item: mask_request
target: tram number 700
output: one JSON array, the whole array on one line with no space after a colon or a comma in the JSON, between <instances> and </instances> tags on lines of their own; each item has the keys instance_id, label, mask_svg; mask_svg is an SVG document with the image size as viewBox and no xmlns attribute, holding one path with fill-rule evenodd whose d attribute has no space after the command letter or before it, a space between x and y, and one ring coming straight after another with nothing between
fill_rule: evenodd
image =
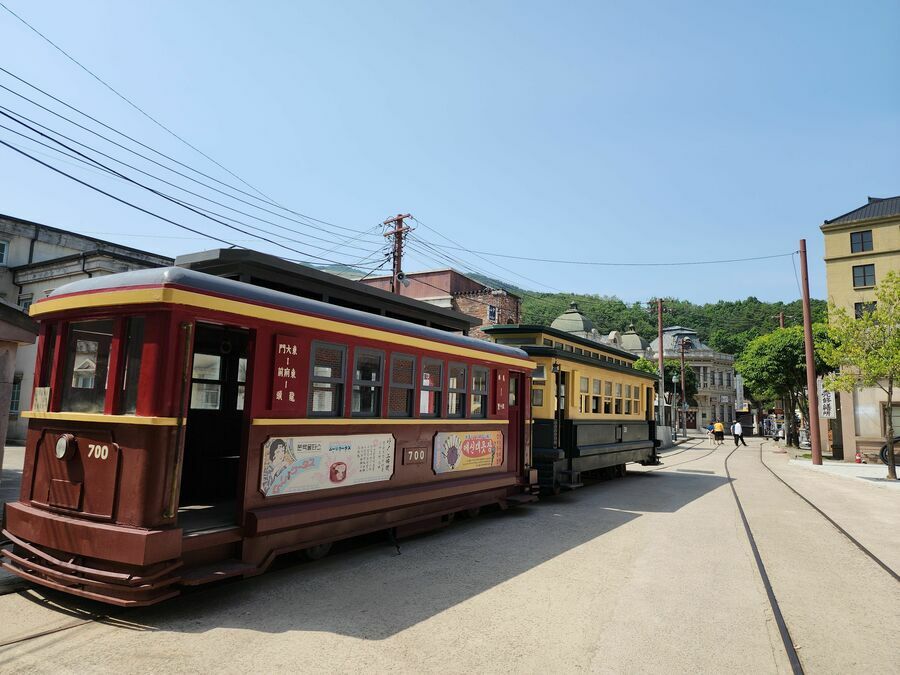
<instances>
[{"instance_id":1,"label":"tram number 700","mask_svg":"<svg viewBox=\"0 0 900 675\"><path fill-rule=\"evenodd\" d=\"M106 460L109 454L109 445L93 444L88 444L89 450L88 457L91 458L92 457L97 459Z\"/></svg>"},{"instance_id":2,"label":"tram number 700","mask_svg":"<svg viewBox=\"0 0 900 675\"><path fill-rule=\"evenodd\" d=\"M412 448L405 448L403 454L403 465L414 464L420 464L425 463L427 454L427 448L423 447L416 447Z\"/></svg>"}]
</instances>

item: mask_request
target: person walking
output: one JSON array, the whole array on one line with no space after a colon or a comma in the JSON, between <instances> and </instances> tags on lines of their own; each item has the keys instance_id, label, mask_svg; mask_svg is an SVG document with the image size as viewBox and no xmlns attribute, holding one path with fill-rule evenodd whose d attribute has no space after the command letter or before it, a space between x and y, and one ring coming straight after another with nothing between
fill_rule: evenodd
<instances>
[{"instance_id":1,"label":"person walking","mask_svg":"<svg viewBox=\"0 0 900 675\"><path fill-rule=\"evenodd\" d=\"M734 438L735 447L739 447L739 443L744 445L744 447L748 447L743 437L743 432L741 423L737 420L732 426L732 431Z\"/></svg>"},{"instance_id":2,"label":"person walking","mask_svg":"<svg viewBox=\"0 0 900 675\"><path fill-rule=\"evenodd\" d=\"M707 434L707 438L710 443L711 448L714 444L714 429L713 424L710 423L706 428Z\"/></svg>"},{"instance_id":3,"label":"person walking","mask_svg":"<svg viewBox=\"0 0 900 675\"><path fill-rule=\"evenodd\" d=\"M724 442L724 424L720 420L716 420L714 424L714 433L715 437L716 445L722 445Z\"/></svg>"}]
</instances>

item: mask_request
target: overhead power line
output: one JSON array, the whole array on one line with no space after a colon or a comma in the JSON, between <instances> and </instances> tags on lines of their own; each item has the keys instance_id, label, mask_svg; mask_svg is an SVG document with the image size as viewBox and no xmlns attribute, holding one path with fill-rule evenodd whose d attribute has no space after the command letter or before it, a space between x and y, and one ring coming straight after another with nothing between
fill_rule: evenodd
<instances>
[{"instance_id":1,"label":"overhead power line","mask_svg":"<svg viewBox=\"0 0 900 675\"><path fill-rule=\"evenodd\" d=\"M187 146L251 189L271 203L276 204L271 198L204 152L173 131L148 113L97 75L18 14L0 1L0 6L61 53L68 59L130 106L156 125Z\"/></svg>"},{"instance_id":2,"label":"overhead power line","mask_svg":"<svg viewBox=\"0 0 900 675\"><path fill-rule=\"evenodd\" d=\"M83 125L19 92L3 85L0 88L63 120L126 151L158 166L225 196L281 218L295 222L306 227L313 227L312 222L360 235L360 230L347 227L319 219L262 199L231 184L218 179L170 156L140 141L76 107L0 66L0 70L21 83L74 112L127 140L173 163L208 179L219 185L248 198L279 209L284 213L280 213L224 191L158 161L122 144L95 130ZM285 212L304 219L304 222L284 214Z\"/></svg>"}]
</instances>

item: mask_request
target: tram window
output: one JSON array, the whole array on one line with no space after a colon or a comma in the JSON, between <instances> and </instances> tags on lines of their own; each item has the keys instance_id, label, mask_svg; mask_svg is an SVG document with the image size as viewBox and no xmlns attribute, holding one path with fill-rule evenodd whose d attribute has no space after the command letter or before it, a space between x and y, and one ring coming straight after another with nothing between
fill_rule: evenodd
<instances>
[{"instance_id":1,"label":"tram window","mask_svg":"<svg viewBox=\"0 0 900 675\"><path fill-rule=\"evenodd\" d=\"M537 407L543 406L544 392L543 388L532 388L532 396L531 405Z\"/></svg>"},{"instance_id":2,"label":"tram window","mask_svg":"<svg viewBox=\"0 0 900 675\"><path fill-rule=\"evenodd\" d=\"M124 414L134 414L136 410L138 386L144 339L144 333L145 321L143 317L138 317L127 320L124 354L124 373L122 387L121 408L120 412Z\"/></svg>"},{"instance_id":3,"label":"tram window","mask_svg":"<svg viewBox=\"0 0 900 675\"><path fill-rule=\"evenodd\" d=\"M312 371L310 393L309 410L311 415L336 417L341 415L343 408L343 393L345 354L346 350L344 346L320 343L313 343Z\"/></svg>"},{"instance_id":4,"label":"tram window","mask_svg":"<svg viewBox=\"0 0 900 675\"><path fill-rule=\"evenodd\" d=\"M393 417L411 417L413 413L413 406L415 386L415 368L416 362L415 357L406 355L394 354L391 360L390 388L388 398L388 416Z\"/></svg>"},{"instance_id":5,"label":"tram window","mask_svg":"<svg viewBox=\"0 0 900 675\"><path fill-rule=\"evenodd\" d=\"M43 387L47 387L51 386L51 380L53 361L55 353L56 338L57 332L57 324L49 324L44 337L44 348L42 361L40 366L39 381L39 386Z\"/></svg>"},{"instance_id":6,"label":"tram window","mask_svg":"<svg viewBox=\"0 0 900 675\"><path fill-rule=\"evenodd\" d=\"M62 410L74 412L103 413L107 387L108 365L114 323L110 320L77 322L70 324L69 331L66 368L63 381Z\"/></svg>"},{"instance_id":7,"label":"tram window","mask_svg":"<svg viewBox=\"0 0 900 675\"><path fill-rule=\"evenodd\" d=\"M587 377L580 377L579 386L579 412L587 413L590 408L589 402L590 394L590 379Z\"/></svg>"},{"instance_id":8,"label":"tram window","mask_svg":"<svg viewBox=\"0 0 900 675\"><path fill-rule=\"evenodd\" d=\"M466 384L467 370L465 365L456 363L450 363L448 370L448 417L465 417L466 390L467 390Z\"/></svg>"},{"instance_id":9,"label":"tram window","mask_svg":"<svg viewBox=\"0 0 900 675\"><path fill-rule=\"evenodd\" d=\"M237 410L243 410L244 406L247 360L245 357L240 357L238 363L238 374L237 379L238 385L237 389L236 406L235 406Z\"/></svg>"},{"instance_id":10,"label":"tram window","mask_svg":"<svg viewBox=\"0 0 900 675\"><path fill-rule=\"evenodd\" d=\"M583 355L584 351L582 348L575 348L574 351L574 353L579 355Z\"/></svg>"},{"instance_id":11,"label":"tram window","mask_svg":"<svg viewBox=\"0 0 900 675\"><path fill-rule=\"evenodd\" d=\"M426 359L423 361L422 378L419 408L420 415L426 417L436 417L440 415L441 407L442 380L443 362Z\"/></svg>"},{"instance_id":12,"label":"tram window","mask_svg":"<svg viewBox=\"0 0 900 675\"><path fill-rule=\"evenodd\" d=\"M192 370L192 385L190 407L194 409L209 410L219 410L221 400L221 356L211 354L195 353Z\"/></svg>"},{"instance_id":13,"label":"tram window","mask_svg":"<svg viewBox=\"0 0 900 675\"><path fill-rule=\"evenodd\" d=\"M547 338L543 338L543 345L546 346L553 346L553 342L551 339Z\"/></svg>"},{"instance_id":14,"label":"tram window","mask_svg":"<svg viewBox=\"0 0 900 675\"><path fill-rule=\"evenodd\" d=\"M383 374L384 354L379 352L357 349L355 353L355 361L353 383L351 398L351 414L356 416L377 417L381 414L381 397L383 381Z\"/></svg>"},{"instance_id":15,"label":"tram window","mask_svg":"<svg viewBox=\"0 0 900 675\"><path fill-rule=\"evenodd\" d=\"M545 368L545 364L538 364L536 368L532 371L532 380L546 380Z\"/></svg>"},{"instance_id":16,"label":"tram window","mask_svg":"<svg viewBox=\"0 0 900 675\"><path fill-rule=\"evenodd\" d=\"M488 370L480 368L472 368L472 375L471 406L471 416L474 418L484 418L487 414L488 382ZM513 390L514 385L510 385L510 405L516 405L515 394Z\"/></svg>"},{"instance_id":17,"label":"tram window","mask_svg":"<svg viewBox=\"0 0 900 675\"><path fill-rule=\"evenodd\" d=\"M632 408L633 414L640 414L641 409L640 402L640 386L635 385L633 389L633 404Z\"/></svg>"},{"instance_id":18,"label":"tram window","mask_svg":"<svg viewBox=\"0 0 900 675\"><path fill-rule=\"evenodd\" d=\"M622 387L621 383L615 383L615 404L614 411L616 415L622 414Z\"/></svg>"},{"instance_id":19,"label":"tram window","mask_svg":"<svg viewBox=\"0 0 900 675\"><path fill-rule=\"evenodd\" d=\"M604 391L603 414L611 414L612 410L612 381L606 381L604 385Z\"/></svg>"},{"instance_id":20,"label":"tram window","mask_svg":"<svg viewBox=\"0 0 900 675\"><path fill-rule=\"evenodd\" d=\"M602 384L600 379L594 379L592 383L592 397L591 412L598 415L601 411L601 402L602 398L601 393L601 388Z\"/></svg>"}]
</instances>

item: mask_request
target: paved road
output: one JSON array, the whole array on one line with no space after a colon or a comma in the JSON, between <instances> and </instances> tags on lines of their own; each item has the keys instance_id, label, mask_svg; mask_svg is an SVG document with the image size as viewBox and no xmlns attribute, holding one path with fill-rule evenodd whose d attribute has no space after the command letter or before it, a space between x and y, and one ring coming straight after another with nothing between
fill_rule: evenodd
<instances>
[{"instance_id":1,"label":"paved road","mask_svg":"<svg viewBox=\"0 0 900 675\"><path fill-rule=\"evenodd\" d=\"M791 672L790 660L734 497L739 497L792 642L807 673L896 672L896 639L881 640L886 625L894 637L900 616L900 584L764 468L764 462L829 514L878 557L897 570L900 524L898 493L789 466L786 457L755 446L735 452L727 462L733 481L727 479L724 465L732 447L710 448L705 442L696 449L691 442L668 457L664 468L631 467L626 478L594 485L530 507L456 523L444 531L402 543L402 556L383 543L364 546L312 563L287 566L257 578L206 589L153 608L116 614L116 619L98 623L83 614L99 607L39 592L0 596L0 643L88 619L78 627L0 648L0 672L260 672L291 671L440 672L444 673L561 671L624 672ZM829 486L837 480L842 487L836 500Z\"/></svg>"}]
</instances>

